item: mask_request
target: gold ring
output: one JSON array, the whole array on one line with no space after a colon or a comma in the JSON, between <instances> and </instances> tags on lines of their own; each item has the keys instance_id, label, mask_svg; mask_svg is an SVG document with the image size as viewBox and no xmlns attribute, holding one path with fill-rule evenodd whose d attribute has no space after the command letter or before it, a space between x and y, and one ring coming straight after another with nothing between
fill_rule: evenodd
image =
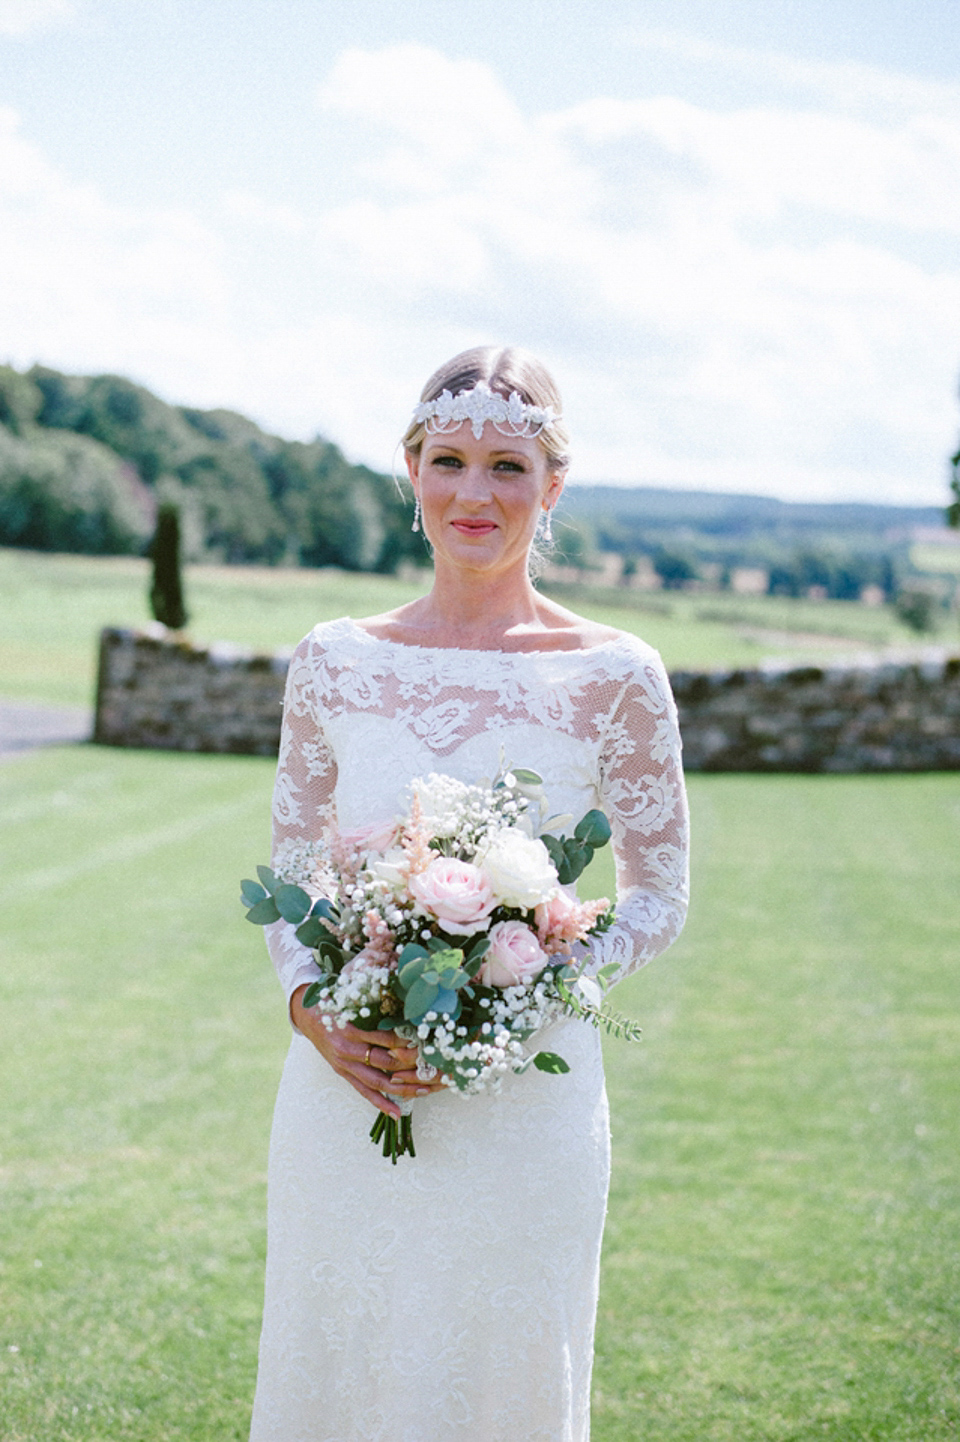
<instances>
[{"instance_id":1,"label":"gold ring","mask_svg":"<svg viewBox=\"0 0 960 1442\"><path fill-rule=\"evenodd\" d=\"M371 1052L372 1050L372 1045L367 1047L364 1059L364 1064L369 1066Z\"/></svg>"}]
</instances>

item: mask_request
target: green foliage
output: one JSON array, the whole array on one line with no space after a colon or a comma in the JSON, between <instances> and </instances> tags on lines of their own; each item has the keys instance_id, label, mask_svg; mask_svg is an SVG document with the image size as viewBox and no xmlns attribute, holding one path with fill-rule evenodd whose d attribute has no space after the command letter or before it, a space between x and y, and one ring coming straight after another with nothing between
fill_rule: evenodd
<instances>
[{"instance_id":1,"label":"green foliage","mask_svg":"<svg viewBox=\"0 0 960 1442\"><path fill-rule=\"evenodd\" d=\"M609 822L602 811L594 808L584 816L575 828L573 837L555 836L545 833L541 838L549 853L556 870L561 885L567 885L577 880L593 859L595 851L607 845L610 841L611 833Z\"/></svg>"},{"instance_id":2,"label":"green foliage","mask_svg":"<svg viewBox=\"0 0 960 1442\"><path fill-rule=\"evenodd\" d=\"M555 1053L542 1051L535 1054L533 1061L534 1067L547 1074L564 1074L569 1073L570 1067L563 1057Z\"/></svg>"},{"instance_id":3,"label":"green foliage","mask_svg":"<svg viewBox=\"0 0 960 1442\"><path fill-rule=\"evenodd\" d=\"M43 402L42 392L28 376L22 375L8 366L0 366L0 425L4 426L14 435L20 436L35 423Z\"/></svg>"},{"instance_id":4,"label":"green foliage","mask_svg":"<svg viewBox=\"0 0 960 1442\"><path fill-rule=\"evenodd\" d=\"M952 502L948 505L946 513L948 524L953 527L960 527L960 449L950 459L951 473L950 487L953 498Z\"/></svg>"},{"instance_id":5,"label":"green foliage","mask_svg":"<svg viewBox=\"0 0 960 1442\"><path fill-rule=\"evenodd\" d=\"M223 409L208 411L168 405L145 388L119 376L75 377L39 365L25 375L0 367L0 422L12 437L24 437L30 453L38 446L63 452L66 437L73 438L72 456L78 454L77 442L84 437L88 455L99 452L122 478L127 494L144 486L160 501L175 501L194 523L203 554L233 563L297 564L390 572L403 560L424 561L423 539L410 535L409 510L388 478L365 467L349 465L337 447L319 438L309 443L289 442L264 432L247 418ZM0 508L0 543L119 552L142 547L144 525L106 528L72 545L63 545L63 526L4 525ZM17 452L8 456L9 486L32 474L29 454ZM45 475L40 484L40 500L53 484Z\"/></svg>"},{"instance_id":6,"label":"green foliage","mask_svg":"<svg viewBox=\"0 0 960 1442\"><path fill-rule=\"evenodd\" d=\"M172 630L180 630L185 626L188 619L184 598L180 553L180 530L179 511L175 505L163 504L158 507L155 534L150 548L153 570L150 592L150 604L154 619Z\"/></svg>"},{"instance_id":7,"label":"green foliage","mask_svg":"<svg viewBox=\"0 0 960 1442\"><path fill-rule=\"evenodd\" d=\"M22 423L16 432L0 424L0 545L98 554L139 552L149 531L149 504L133 475L110 450L83 436L50 432Z\"/></svg>"},{"instance_id":8,"label":"green foliage","mask_svg":"<svg viewBox=\"0 0 960 1442\"><path fill-rule=\"evenodd\" d=\"M594 527L599 548L625 556L624 576L628 578L636 571L636 556L650 556L667 589L676 590L709 575L708 567L722 578L735 567L761 568L770 572L770 594L797 597L806 596L812 586L830 599L855 600L866 585L877 585L892 599L900 572L909 571L910 534L915 526L939 526L943 512L936 507L903 507L853 503L822 504L781 501L768 497L636 487L579 486L567 488L561 502L564 518L585 519Z\"/></svg>"},{"instance_id":9,"label":"green foliage","mask_svg":"<svg viewBox=\"0 0 960 1442\"><path fill-rule=\"evenodd\" d=\"M898 592L895 601L895 608L898 616L912 631L922 634L936 630L936 621L939 605L937 597L930 589L915 585L905 586Z\"/></svg>"},{"instance_id":10,"label":"green foliage","mask_svg":"<svg viewBox=\"0 0 960 1442\"><path fill-rule=\"evenodd\" d=\"M696 580L698 573L696 562L690 555L659 544L653 554L653 566L667 590L680 589L687 581Z\"/></svg>"}]
</instances>

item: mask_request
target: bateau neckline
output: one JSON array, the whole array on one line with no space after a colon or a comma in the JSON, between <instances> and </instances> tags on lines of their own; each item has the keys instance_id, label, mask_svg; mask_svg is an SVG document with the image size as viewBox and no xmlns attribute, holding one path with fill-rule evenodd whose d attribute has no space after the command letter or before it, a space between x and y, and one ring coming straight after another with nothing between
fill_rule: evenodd
<instances>
[{"instance_id":1,"label":"bateau neckline","mask_svg":"<svg viewBox=\"0 0 960 1442\"><path fill-rule=\"evenodd\" d=\"M524 657L555 657L559 656L584 657L620 644L625 639L632 639L643 645L639 637L629 637L627 633L620 633L611 639L578 649L544 648L524 650L508 650L501 648L479 648L428 646L415 643L411 644L373 635L351 617L345 616L329 624L345 626L368 643L408 652L425 654L459 656L491 656L507 658Z\"/></svg>"}]
</instances>

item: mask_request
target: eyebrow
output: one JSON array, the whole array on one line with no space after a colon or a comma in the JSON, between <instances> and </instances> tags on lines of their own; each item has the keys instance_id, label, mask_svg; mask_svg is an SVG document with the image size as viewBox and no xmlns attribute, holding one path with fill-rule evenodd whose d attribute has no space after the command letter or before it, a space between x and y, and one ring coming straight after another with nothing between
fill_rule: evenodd
<instances>
[{"instance_id":1,"label":"eyebrow","mask_svg":"<svg viewBox=\"0 0 960 1442\"><path fill-rule=\"evenodd\" d=\"M505 448L489 452L490 458L505 458L530 459L526 452ZM445 444L436 446L436 449L460 456L465 454L463 449L454 444Z\"/></svg>"}]
</instances>

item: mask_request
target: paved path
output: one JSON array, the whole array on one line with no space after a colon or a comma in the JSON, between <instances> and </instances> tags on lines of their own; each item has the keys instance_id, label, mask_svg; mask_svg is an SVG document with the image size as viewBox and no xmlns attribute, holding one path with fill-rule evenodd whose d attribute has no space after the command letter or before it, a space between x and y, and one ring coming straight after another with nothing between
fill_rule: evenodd
<instances>
[{"instance_id":1,"label":"paved path","mask_svg":"<svg viewBox=\"0 0 960 1442\"><path fill-rule=\"evenodd\" d=\"M0 699L0 759L9 758L44 745L76 743L89 740L92 729L92 713L89 708L53 706L37 703Z\"/></svg>"}]
</instances>

